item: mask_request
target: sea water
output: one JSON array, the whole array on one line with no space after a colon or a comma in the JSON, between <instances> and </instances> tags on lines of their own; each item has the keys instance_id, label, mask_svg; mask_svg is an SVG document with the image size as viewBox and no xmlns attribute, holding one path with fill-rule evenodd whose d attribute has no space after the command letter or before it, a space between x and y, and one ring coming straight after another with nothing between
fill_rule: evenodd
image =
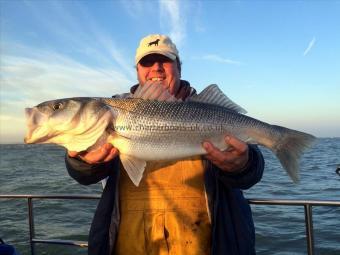
<instances>
[{"instance_id":1,"label":"sea water","mask_svg":"<svg viewBox=\"0 0 340 255\"><path fill-rule=\"evenodd\" d=\"M101 184L95 184L88 186L80 185L68 175L64 162L65 152L63 148L52 145L0 145L0 194L73 194L100 195L102 190ZM274 155L267 149L261 147L266 163L265 169L262 181L244 193L247 198L289 199L330 200L340 200L340 177L335 171L340 164L340 138L324 138L318 139L313 148L306 151L301 160L300 184L294 184L289 178ZM256 246L257 254L307 254L304 219L304 208L300 206L251 205L256 229ZM44 239L60 239L86 241L92 218L99 200L46 200L34 199L34 210L35 238ZM0 199L0 238L13 245L22 255L30 254L27 201L23 199ZM340 207L323 207L313 207L315 254L340 254ZM87 254L86 248L45 244L36 244L36 254L51 254L55 255L80 254Z\"/></svg>"}]
</instances>

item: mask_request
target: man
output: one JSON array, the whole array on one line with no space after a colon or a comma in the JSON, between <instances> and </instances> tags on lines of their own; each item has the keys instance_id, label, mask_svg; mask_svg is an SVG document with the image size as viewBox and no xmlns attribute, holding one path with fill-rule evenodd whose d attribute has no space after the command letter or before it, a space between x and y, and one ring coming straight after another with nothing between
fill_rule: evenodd
<instances>
[{"instance_id":1,"label":"man","mask_svg":"<svg viewBox=\"0 0 340 255\"><path fill-rule=\"evenodd\" d=\"M246 189L254 185L261 179L264 166L263 158L256 146L248 145L234 137L226 136L224 142L230 146L227 150L221 151L208 141L204 141L202 145L208 153L203 157L194 157L173 162L148 162L143 178L138 187L134 186L128 177L119 160L119 152L108 143L94 152L67 152L66 165L70 175L82 184L90 184L109 177L94 217L89 237L89 254L198 254L255 254L254 228L250 208L243 196L241 189ZM135 59L139 86L151 86L161 83L174 97L185 100L196 92L187 82L181 79L181 64L177 49L169 37L162 35L149 35L141 40ZM132 95L137 85L131 88ZM151 98L157 98L156 94Z\"/></svg>"}]
</instances>

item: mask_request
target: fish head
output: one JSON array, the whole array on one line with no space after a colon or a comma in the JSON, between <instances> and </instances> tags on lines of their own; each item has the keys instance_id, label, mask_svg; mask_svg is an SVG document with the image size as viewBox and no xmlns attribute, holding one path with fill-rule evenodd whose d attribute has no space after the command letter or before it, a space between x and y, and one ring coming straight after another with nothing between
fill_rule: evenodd
<instances>
[{"instance_id":1,"label":"fish head","mask_svg":"<svg viewBox=\"0 0 340 255\"><path fill-rule=\"evenodd\" d=\"M85 150L96 142L97 140L103 133L112 120L112 115L109 107L99 100L92 98L71 98L67 99L61 99L43 102L32 108L25 108L27 131L24 141L27 143L53 143L61 145L72 151L80 151Z\"/></svg>"}]
</instances>

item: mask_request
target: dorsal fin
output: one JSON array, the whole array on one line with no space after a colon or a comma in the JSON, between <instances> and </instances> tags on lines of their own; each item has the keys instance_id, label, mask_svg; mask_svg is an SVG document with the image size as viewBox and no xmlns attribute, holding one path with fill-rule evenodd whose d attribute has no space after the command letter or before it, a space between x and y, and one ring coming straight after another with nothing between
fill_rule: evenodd
<instances>
[{"instance_id":1,"label":"dorsal fin","mask_svg":"<svg viewBox=\"0 0 340 255\"><path fill-rule=\"evenodd\" d=\"M204 103L208 103L224 107L230 110L235 111L239 113L246 113L246 110L241 107L235 103L224 94L216 84L212 84L207 87L201 92L200 93L189 98L188 101L200 102Z\"/></svg>"},{"instance_id":2,"label":"dorsal fin","mask_svg":"<svg viewBox=\"0 0 340 255\"><path fill-rule=\"evenodd\" d=\"M182 100L175 97L174 95L170 94L169 89L165 88L163 84L159 82L150 81L148 82L147 82L143 85L139 85L136 90L131 96L132 98L136 98L152 100L165 101L169 102L173 102L178 101L176 102L181 102Z\"/></svg>"}]
</instances>

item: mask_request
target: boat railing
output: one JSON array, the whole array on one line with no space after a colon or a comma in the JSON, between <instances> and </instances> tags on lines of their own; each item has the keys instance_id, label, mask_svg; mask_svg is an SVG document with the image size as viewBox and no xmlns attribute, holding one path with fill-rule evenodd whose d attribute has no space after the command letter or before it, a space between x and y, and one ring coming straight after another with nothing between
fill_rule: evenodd
<instances>
[{"instance_id":1,"label":"boat railing","mask_svg":"<svg viewBox=\"0 0 340 255\"><path fill-rule=\"evenodd\" d=\"M87 199L99 199L101 195L25 195L16 195L0 194L0 199L26 199L27 201L28 220L29 228L29 236L30 250L32 255L35 255L35 244L40 243L50 244L69 245L84 247L88 246L87 242L82 241L70 240L48 239L42 239L36 238L35 233L34 217L33 200L40 199L49 199L70 200L78 199L76 200ZM340 206L340 201L318 200L304 200L282 199L248 199L249 204L258 205L269 205L292 206L303 206L305 215L304 219L306 231L307 254L314 255L314 240L313 217L313 212L312 208L316 206Z\"/></svg>"}]
</instances>

